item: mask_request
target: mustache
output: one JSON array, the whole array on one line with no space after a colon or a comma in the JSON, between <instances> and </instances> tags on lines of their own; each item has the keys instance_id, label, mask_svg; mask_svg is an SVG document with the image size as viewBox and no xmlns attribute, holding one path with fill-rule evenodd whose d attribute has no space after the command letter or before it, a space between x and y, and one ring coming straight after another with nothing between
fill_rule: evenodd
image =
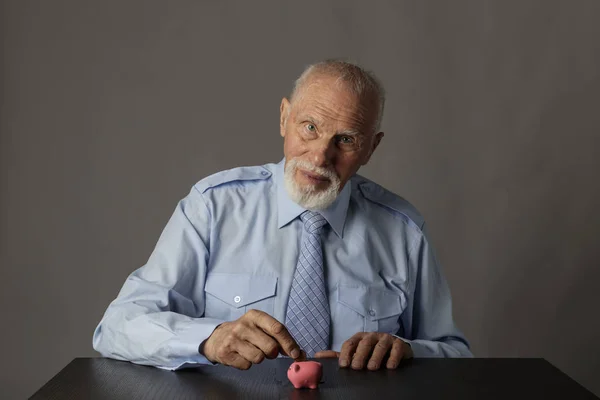
<instances>
[{"instance_id":1,"label":"mustache","mask_svg":"<svg viewBox=\"0 0 600 400\"><path fill-rule=\"evenodd\" d=\"M325 168L316 166L309 162L302 160L293 159L289 162L291 163L290 167L296 169L300 168L306 171L314 173L326 178L334 182L339 179L336 173L332 170Z\"/></svg>"}]
</instances>

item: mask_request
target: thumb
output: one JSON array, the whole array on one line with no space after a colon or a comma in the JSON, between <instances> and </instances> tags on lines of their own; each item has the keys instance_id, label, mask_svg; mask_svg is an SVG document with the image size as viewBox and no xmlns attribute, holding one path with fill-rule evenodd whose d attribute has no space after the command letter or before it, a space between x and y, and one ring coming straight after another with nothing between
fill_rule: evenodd
<instances>
[{"instance_id":1,"label":"thumb","mask_svg":"<svg viewBox=\"0 0 600 400\"><path fill-rule=\"evenodd\" d=\"M315 358L339 358L340 353L332 350L323 350L325 351L320 351L315 354L314 357Z\"/></svg>"}]
</instances>

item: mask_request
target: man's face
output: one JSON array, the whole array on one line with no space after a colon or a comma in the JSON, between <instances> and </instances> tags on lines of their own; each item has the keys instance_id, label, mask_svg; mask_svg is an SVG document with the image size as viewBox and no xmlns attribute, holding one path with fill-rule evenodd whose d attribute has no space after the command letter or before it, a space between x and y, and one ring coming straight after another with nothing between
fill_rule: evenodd
<instances>
[{"instance_id":1,"label":"man's face","mask_svg":"<svg viewBox=\"0 0 600 400\"><path fill-rule=\"evenodd\" d=\"M382 132L375 134L374 127L377 116L376 100L356 96L341 83L336 83L336 78L327 76L311 76L306 81L291 104L284 98L281 105L280 132L284 140L284 152L286 159L286 185L289 191L304 193L304 200L298 201L292 192L292 198L307 208L322 209L331 204L339 192L360 167L366 164L383 136ZM318 200L309 201L313 197Z\"/></svg>"}]
</instances>

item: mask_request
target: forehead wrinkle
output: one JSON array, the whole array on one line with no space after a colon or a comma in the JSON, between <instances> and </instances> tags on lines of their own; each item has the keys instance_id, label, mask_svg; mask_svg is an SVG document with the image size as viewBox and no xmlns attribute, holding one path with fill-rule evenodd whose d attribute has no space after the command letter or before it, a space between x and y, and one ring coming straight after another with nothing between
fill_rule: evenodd
<instances>
[{"instance_id":1,"label":"forehead wrinkle","mask_svg":"<svg viewBox=\"0 0 600 400\"><path fill-rule=\"evenodd\" d=\"M315 113L318 115L314 117L320 119L322 124L332 120L335 123L346 125L342 130L355 131L360 131L357 128L364 126L364 119L361 113L356 113L350 112L344 115L333 107L325 105L320 102L315 102L314 106Z\"/></svg>"},{"instance_id":2,"label":"forehead wrinkle","mask_svg":"<svg viewBox=\"0 0 600 400\"><path fill-rule=\"evenodd\" d=\"M353 102L354 99L353 107L357 108L360 113L358 118L352 118L368 131L377 129L378 120L377 115L373 115L375 125L371 126L370 121L373 113L377 111L373 103L378 103L379 99L373 97L378 94L372 90L368 90L362 93L357 93L352 86L351 82L347 81L341 76L325 71L315 71L306 77L305 81L297 88L292 99L293 104L304 97L322 97L323 92L328 99L327 94L334 92L338 93L343 92L346 101L341 103Z\"/></svg>"},{"instance_id":3,"label":"forehead wrinkle","mask_svg":"<svg viewBox=\"0 0 600 400\"><path fill-rule=\"evenodd\" d=\"M299 112L297 116L297 120L302 120L302 121L306 120L317 124L318 125L322 125L323 121L323 120L314 114L303 110L303 111Z\"/></svg>"},{"instance_id":4,"label":"forehead wrinkle","mask_svg":"<svg viewBox=\"0 0 600 400\"><path fill-rule=\"evenodd\" d=\"M336 131L336 135L355 132L361 134L370 130L368 118L370 108L366 98L361 96L360 98L346 88L340 88L336 81L333 85L325 79L315 77L304 83L297 96L293 100L293 108L297 108L295 120L299 122L310 119L319 126L328 125Z\"/></svg>"}]
</instances>

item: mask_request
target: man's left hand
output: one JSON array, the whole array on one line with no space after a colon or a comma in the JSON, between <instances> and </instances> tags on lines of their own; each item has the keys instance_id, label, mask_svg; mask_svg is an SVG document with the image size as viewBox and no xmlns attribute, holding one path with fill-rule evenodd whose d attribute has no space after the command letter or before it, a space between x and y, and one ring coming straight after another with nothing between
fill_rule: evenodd
<instances>
[{"instance_id":1,"label":"man's left hand","mask_svg":"<svg viewBox=\"0 0 600 400\"><path fill-rule=\"evenodd\" d=\"M363 369L366 365L369 370L379 370L384 363L388 369L393 369L397 368L402 359L408 359L413 357L412 349L409 344L387 333L371 332L359 332L343 343L340 353L330 350L317 352L314 358L328 358L339 357L339 363L340 367L344 368L349 366L353 369L358 370Z\"/></svg>"}]
</instances>

